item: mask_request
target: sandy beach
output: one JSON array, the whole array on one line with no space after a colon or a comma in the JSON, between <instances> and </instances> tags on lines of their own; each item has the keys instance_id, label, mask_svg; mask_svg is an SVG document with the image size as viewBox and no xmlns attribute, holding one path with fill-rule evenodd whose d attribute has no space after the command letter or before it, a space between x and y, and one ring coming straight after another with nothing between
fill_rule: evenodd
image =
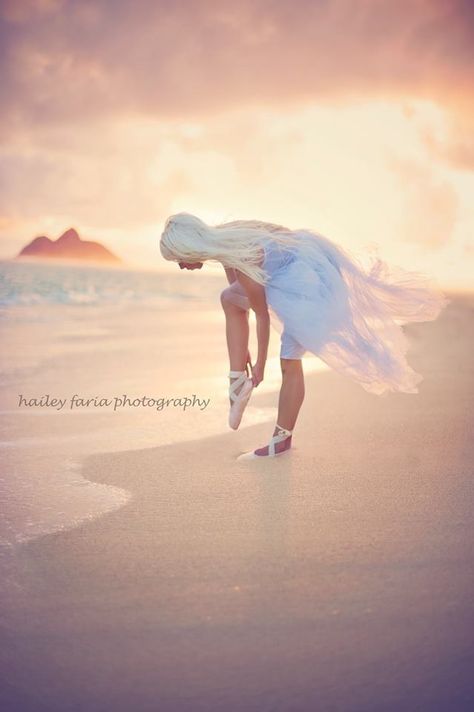
<instances>
[{"instance_id":1,"label":"sandy beach","mask_svg":"<svg viewBox=\"0 0 474 712\"><path fill-rule=\"evenodd\" d=\"M82 475L89 481L129 492L125 505L68 530L45 535L16 547L11 578L4 592L2 627L3 710L124 710L172 712L184 710L338 710L469 710L474 702L472 623L473 447L471 410L474 377L472 357L474 297L457 294L438 322L405 326L411 341L410 363L425 376L418 395L399 394L379 399L334 372L313 373L306 378L306 397L295 434L293 452L273 461L236 463L236 454L265 442L272 427L269 422L243 426L238 431L175 443L109 452L95 452L84 460ZM253 407L275 408L276 393L253 392Z\"/></svg>"}]
</instances>

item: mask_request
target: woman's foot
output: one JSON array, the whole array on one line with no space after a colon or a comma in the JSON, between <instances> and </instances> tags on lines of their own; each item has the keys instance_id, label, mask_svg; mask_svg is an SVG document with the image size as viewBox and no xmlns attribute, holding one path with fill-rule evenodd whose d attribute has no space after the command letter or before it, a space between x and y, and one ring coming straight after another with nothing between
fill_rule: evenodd
<instances>
[{"instance_id":1,"label":"woman's foot","mask_svg":"<svg viewBox=\"0 0 474 712\"><path fill-rule=\"evenodd\" d=\"M248 377L246 371L230 371L229 376L230 380L229 397L231 407L229 414L229 426L233 429L237 429L240 424L244 410L250 398L253 387L253 383L252 378Z\"/></svg>"},{"instance_id":2,"label":"woman's foot","mask_svg":"<svg viewBox=\"0 0 474 712\"><path fill-rule=\"evenodd\" d=\"M267 446L262 447L250 452L244 453L236 458L239 460L245 460L269 457L274 457L282 454L291 448L292 435L292 431L281 427L277 424L275 428L274 434Z\"/></svg>"}]
</instances>

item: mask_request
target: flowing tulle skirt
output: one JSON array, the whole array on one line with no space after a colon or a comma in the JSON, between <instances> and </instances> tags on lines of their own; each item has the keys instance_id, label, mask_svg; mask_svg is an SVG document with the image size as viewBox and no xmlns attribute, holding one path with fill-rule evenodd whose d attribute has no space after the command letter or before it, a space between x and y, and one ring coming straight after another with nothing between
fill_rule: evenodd
<instances>
[{"instance_id":1,"label":"flowing tulle skirt","mask_svg":"<svg viewBox=\"0 0 474 712\"><path fill-rule=\"evenodd\" d=\"M434 280L426 275L388 264L377 256L370 268L364 269L353 255L318 233L306 230L298 232L302 237L300 246L284 259L279 258L281 249L266 248L265 266L271 277L266 286L266 295L273 324L280 332L284 330L308 351L315 354L335 370L359 383L366 391L379 395L389 392L418 393L417 385L425 378L409 365L406 358L409 342L401 326L409 322L423 322L435 320L449 301Z\"/></svg>"}]
</instances>

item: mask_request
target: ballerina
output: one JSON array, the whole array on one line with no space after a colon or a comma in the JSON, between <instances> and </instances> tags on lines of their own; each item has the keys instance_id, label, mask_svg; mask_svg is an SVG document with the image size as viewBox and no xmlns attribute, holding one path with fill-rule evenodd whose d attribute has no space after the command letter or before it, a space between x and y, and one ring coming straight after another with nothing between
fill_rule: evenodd
<instances>
[{"instance_id":1,"label":"ballerina","mask_svg":"<svg viewBox=\"0 0 474 712\"><path fill-rule=\"evenodd\" d=\"M229 427L237 429L253 391L264 379L271 325L280 333L280 359L282 378L275 429L268 444L241 456L237 459L275 457L291 450L292 436L305 393L302 359L307 350L316 355L333 369L357 382L368 392L379 396L391 392L416 393L423 376L412 369L406 359L408 340L401 327L404 323L434 321L450 301L434 281L425 275L388 264L377 257L368 271L363 268L356 257L318 232L308 229L293 230L277 224L255 220L238 220L210 226L191 213L182 212L168 217L160 241L160 250L164 259L177 262L181 269L201 269L205 261L219 262L223 267L229 284L221 293L221 304L226 318L226 338L229 357ZM258 354L253 365L249 350L249 309L255 313Z\"/></svg>"}]
</instances>

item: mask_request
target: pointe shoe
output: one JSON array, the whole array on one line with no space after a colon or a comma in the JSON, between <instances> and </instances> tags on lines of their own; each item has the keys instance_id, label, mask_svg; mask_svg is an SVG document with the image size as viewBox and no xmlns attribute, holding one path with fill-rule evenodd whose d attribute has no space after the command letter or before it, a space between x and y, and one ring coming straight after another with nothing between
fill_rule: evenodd
<instances>
[{"instance_id":1,"label":"pointe shoe","mask_svg":"<svg viewBox=\"0 0 474 712\"><path fill-rule=\"evenodd\" d=\"M239 427L244 410L250 398L254 386L251 378L247 376L246 371L231 371L229 373L229 377L237 379L230 383L229 391L229 395L232 401L229 413L229 426L235 430ZM240 385L241 387L238 393L235 392Z\"/></svg>"},{"instance_id":2,"label":"pointe shoe","mask_svg":"<svg viewBox=\"0 0 474 712\"><path fill-rule=\"evenodd\" d=\"M259 448L256 450L244 453L238 456L236 460L243 461L241 460L265 459L269 457L274 457L282 455L291 449L291 443L292 431L284 428L276 424L278 429L277 434L272 437L268 445L268 454L258 454L258 450L264 450L267 446L263 448ZM275 446L279 443L284 441L289 439L289 446L277 453Z\"/></svg>"}]
</instances>

